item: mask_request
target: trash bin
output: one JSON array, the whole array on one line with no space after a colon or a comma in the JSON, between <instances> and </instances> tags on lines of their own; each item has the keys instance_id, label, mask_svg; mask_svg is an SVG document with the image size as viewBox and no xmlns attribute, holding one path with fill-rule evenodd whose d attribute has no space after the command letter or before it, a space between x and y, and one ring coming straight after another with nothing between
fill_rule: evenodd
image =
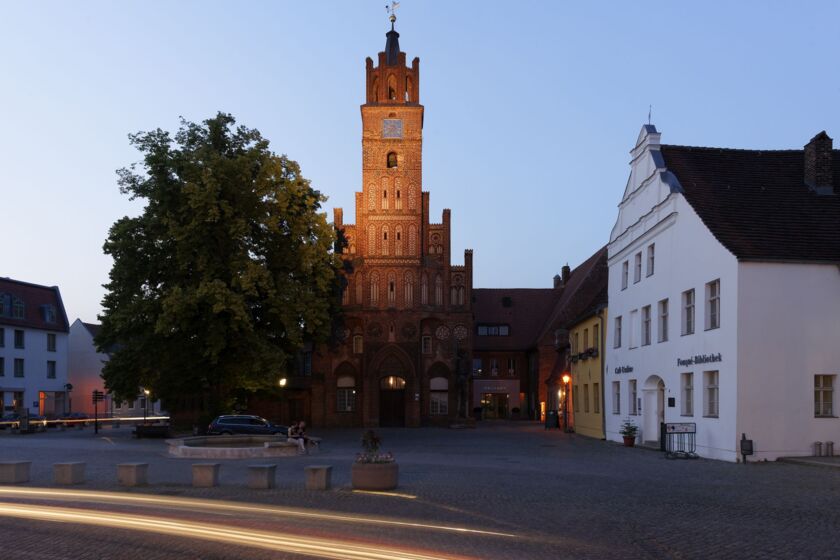
<instances>
[{"instance_id":1,"label":"trash bin","mask_svg":"<svg viewBox=\"0 0 840 560\"><path fill-rule=\"evenodd\" d=\"M827 441L824 443L825 449L825 456L830 456L828 457L834 456L833 443L832 441Z\"/></svg>"},{"instance_id":2,"label":"trash bin","mask_svg":"<svg viewBox=\"0 0 840 560\"><path fill-rule=\"evenodd\" d=\"M814 445L814 451L813 456L814 456L818 457L822 455L822 442L817 441L819 442L814 442L813 447Z\"/></svg>"},{"instance_id":3,"label":"trash bin","mask_svg":"<svg viewBox=\"0 0 840 560\"><path fill-rule=\"evenodd\" d=\"M554 410L550 410L546 412L545 423L545 429L555 428L559 430L559 416L558 411Z\"/></svg>"}]
</instances>

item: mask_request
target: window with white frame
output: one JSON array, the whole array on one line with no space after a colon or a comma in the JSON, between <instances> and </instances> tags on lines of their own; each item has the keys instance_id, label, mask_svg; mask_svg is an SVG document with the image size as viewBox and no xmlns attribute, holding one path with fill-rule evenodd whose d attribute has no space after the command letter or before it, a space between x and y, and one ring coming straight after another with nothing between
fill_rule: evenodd
<instances>
[{"instance_id":1,"label":"window with white frame","mask_svg":"<svg viewBox=\"0 0 840 560\"><path fill-rule=\"evenodd\" d=\"M650 244L647 249L647 265L646 276L651 276L654 274L655 254L655 244Z\"/></svg>"},{"instance_id":2,"label":"window with white frame","mask_svg":"<svg viewBox=\"0 0 840 560\"><path fill-rule=\"evenodd\" d=\"M47 361L47 378L50 379L55 379L56 377L56 362L54 361Z\"/></svg>"},{"instance_id":3,"label":"window with white frame","mask_svg":"<svg viewBox=\"0 0 840 560\"><path fill-rule=\"evenodd\" d=\"M668 324L669 302L667 298L658 302L658 342L664 342L668 341Z\"/></svg>"},{"instance_id":4,"label":"window with white frame","mask_svg":"<svg viewBox=\"0 0 840 560\"><path fill-rule=\"evenodd\" d=\"M719 371L703 371L704 381L704 417L718 417L719 411Z\"/></svg>"},{"instance_id":5,"label":"window with white frame","mask_svg":"<svg viewBox=\"0 0 840 560\"><path fill-rule=\"evenodd\" d=\"M421 345L423 354L432 354L432 337L427 335L422 337Z\"/></svg>"},{"instance_id":6,"label":"window with white frame","mask_svg":"<svg viewBox=\"0 0 840 560\"><path fill-rule=\"evenodd\" d=\"M815 417L833 417L833 397L834 375L814 375L814 413Z\"/></svg>"},{"instance_id":7,"label":"window with white frame","mask_svg":"<svg viewBox=\"0 0 840 560\"><path fill-rule=\"evenodd\" d=\"M629 341L628 345L630 349L638 347L639 343L639 334L640 330L639 317L639 309L631 310L629 326Z\"/></svg>"},{"instance_id":8,"label":"window with white frame","mask_svg":"<svg viewBox=\"0 0 840 560\"><path fill-rule=\"evenodd\" d=\"M634 259L634 283L638 283L641 279L642 265L642 253L640 252L635 254Z\"/></svg>"},{"instance_id":9,"label":"window with white frame","mask_svg":"<svg viewBox=\"0 0 840 560\"><path fill-rule=\"evenodd\" d=\"M14 330L14 347L18 349L23 349L25 346L25 336L23 330Z\"/></svg>"},{"instance_id":10,"label":"window with white frame","mask_svg":"<svg viewBox=\"0 0 840 560\"><path fill-rule=\"evenodd\" d=\"M356 405L355 398L356 392L355 387L356 385L354 376L340 376L336 382L336 386L337 390L336 394L337 412L351 412L355 411Z\"/></svg>"},{"instance_id":11,"label":"window with white frame","mask_svg":"<svg viewBox=\"0 0 840 560\"><path fill-rule=\"evenodd\" d=\"M706 309L705 320L706 330L715 329L720 327L720 280L718 279L706 284Z\"/></svg>"},{"instance_id":12,"label":"window with white frame","mask_svg":"<svg viewBox=\"0 0 840 560\"><path fill-rule=\"evenodd\" d=\"M435 377L430 380L430 415L448 415L448 380L443 377Z\"/></svg>"},{"instance_id":13,"label":"window with white frame","mask_svg":"<svg viewBox=\"0 0 840 560\"><path fill-rule=\"evenodd\" d=\"M681 416L693 416L693 373L689 372L681 373L681 392L682 396L681 411Z\"/></svg>"},{"instance_id":14,"label":"window with white frame","mask_svg":"<svg viewBox=\"0 0 840 560\"><path fill-rule=\"evenodd\" d=\"M615 318L614 325L614 348L618 348L621 347L622 337L622 318L623 317L619 316Z\"/></svg>"},{"instance_id":15,"label":"window with white frame","mask_svg":"<svg viewBox=\"0 0 840 560\"><path fill-rule=\"evenodd\" d=\"M691 289L682 293L682 335L689 335L694 333L695 290Z\"/></svg>"},{"instance_id":16,"label":"window with white frame","mask_svg":"<svg viewBox=\"0 0 840 560\"><path fill-rule=\"evenodd\" d=\"M642 308L642 338L641 345L651 345L651 306L649 305Z\"/></svg>"},{"instance_id":17,"label":"window with white frame","mask_svg":"<svg viewBox=\"0 0 840 560\"><path fill-rule=\"evenodd\" d=\"M516 373L516 362L515 358L508 358L508 374L513 377Z\"/></svg>"},{"instance_id":18,"label":"window with white frame","mask_svg":"<svg viewBox=\"0 0 840 560\"><path fill-rule=\"evenodd\" d=\"M617 415L620 414L620 382L615 380L612 384L612 413Z\"/></svg>"},{"instance_id":19,"label":"window with white frame","mask_svg":"<svg viewBox=\"0 0 840 560\"><path fill-rule=\"evenodd\" d=\"M637 380L629 380L628 385L628 393L629 415L638 415L637 389Z\"/></svg>"},{"instance_id":20,"label":"window with white frame","mask_svg":"<svg viewBox=\"0 0 840 560\"><path fill-rule=\"evenodd\" d=\"M584 384L583 388L584 410L585 414L590 412L589 385L588 384Z\"/></svg>"},{"instance_id":21,"label":"window with white frame","mask_svg":"<svg viewBox=\"0 0 840 560\"><path fill-rule=\"evenodd\" d=\"M600 413L600 383L593 383L593 411L596 415Z\"/></svg>"},{"instance_id":22,"label":"window with white frame","mask_svg":"<svg viewBox=\"0 0 840 560\"><path fill-rule=\"evenodd\" d=\"M626 289L628 285L629 267L629 262L625 260L622 264L621 288L622 290Z\"/></svg>"},{"instance_id":23,"label":"window with white frame","mask_svg":"<svg viewBox=\"0 0 840 560\"><path fill-rule=\"evenodd\" d=\"M24 377L24 360L19 358L14 358L14 377L20 378Z\"/></svg>"},{"instance_id":24,"label":"window with white frame","mask_svg":"<svg viewBox=\"0 0 840 560\"><path fill-rule=\"evenodd\" d=\"M363 335L353 335L353 354L363 354Z\"/></svg>"}]
</instances>

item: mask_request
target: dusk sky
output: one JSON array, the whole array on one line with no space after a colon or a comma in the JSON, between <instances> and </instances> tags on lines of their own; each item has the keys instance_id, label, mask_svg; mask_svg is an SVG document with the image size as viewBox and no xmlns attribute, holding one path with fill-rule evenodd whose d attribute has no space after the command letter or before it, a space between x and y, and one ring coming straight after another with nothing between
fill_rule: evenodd
<instances>
[{"instance_id":1,"label":"dusk sky","mask_svg":"<svg viewBox=\"0 0 840 560\"><path fill-rule=\"evenodd\" d=\"M396 25L402 51L421 60L420 101L425 107L423 189L431 192L432 222L439 222L442 208L452 208L453 264L461 264L465 247L475 249L475 287L548 287L563 264L577 265L607 242L629 171L629 152L650 110L664 143L745 148L799 149L821 129L840 137L840 75L836 67L840 44L840 2L652 2L467 2L402 0ZM297 160L316 188L329 197L325 211L341 205L352 222L354 193L361 189L361 105L364 99L365 58L383 51L388 24L384 0L272 2L146 1L0 1L0 105L5 113L0 142L0 232L4 241L0 276L60 287L70 320L96 321L112 261L101 252L110 225L124 215L137 215L143 206L118 193L115 170L140 159L126 138L129 133L158 127L175 131L179 116L199 122L224 110L270 139L273 150Z\"/></svg>"}]
</instances>

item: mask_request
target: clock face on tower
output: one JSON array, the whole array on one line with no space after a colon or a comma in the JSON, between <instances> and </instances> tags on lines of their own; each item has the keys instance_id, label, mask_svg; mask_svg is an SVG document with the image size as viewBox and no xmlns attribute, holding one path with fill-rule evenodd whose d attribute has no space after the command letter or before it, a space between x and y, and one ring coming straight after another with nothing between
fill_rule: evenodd
<instances>
[{"instance_id":1,"label":"clock face on tower","mask_svg":"<svg viewBox=\"0 0 840 560\"><path fill-rule=\"evenodd\" d=\"M403 137L402 124L402 119L383 119L382 126L382 138L396 138L400 139Z\"/></svg>"}]
</instances>

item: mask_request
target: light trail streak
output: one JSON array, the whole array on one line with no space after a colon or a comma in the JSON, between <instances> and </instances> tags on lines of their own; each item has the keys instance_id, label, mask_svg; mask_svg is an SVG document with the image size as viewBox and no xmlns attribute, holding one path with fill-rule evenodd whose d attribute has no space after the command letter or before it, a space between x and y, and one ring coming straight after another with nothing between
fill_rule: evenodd
<instances>
[{"instance_id":1,"label":"light trail streak","mask_svg":"<svg viewBox=\"0 0 840 560\"><path fill-rule=\"evenodd\" d=\"M355 516L263 505L258 506L233 502L166 496L142 495L100 491L68 490L53 488L24 488L0 486L0 497L60 501L104 502L122 505L145 506L154 506L167 508L196 510L204 512L211 511L222 513L242 513L306 518L326 521L402 527L508 538L516 538L515 534L444 525L438 525L365 516Z\"/></svg>"},{"instance_id":2,"label":"light trail streak","mask_svg":"<svg viewBox=\"0 0 840 560\"><path fill-rule=\"evenodd\" d=\"M370 545L333 539L319 538L297 535L286 535L257 530L233 529L218 525L113 512L100 513L89 510L39 505L27 505L0 502L0 515L17 518L44 521L61 522L155 533L286 552L337 560L435 560L461 558L453 556L435 555L384 546Z\"/></svg>"}]
</instances>

